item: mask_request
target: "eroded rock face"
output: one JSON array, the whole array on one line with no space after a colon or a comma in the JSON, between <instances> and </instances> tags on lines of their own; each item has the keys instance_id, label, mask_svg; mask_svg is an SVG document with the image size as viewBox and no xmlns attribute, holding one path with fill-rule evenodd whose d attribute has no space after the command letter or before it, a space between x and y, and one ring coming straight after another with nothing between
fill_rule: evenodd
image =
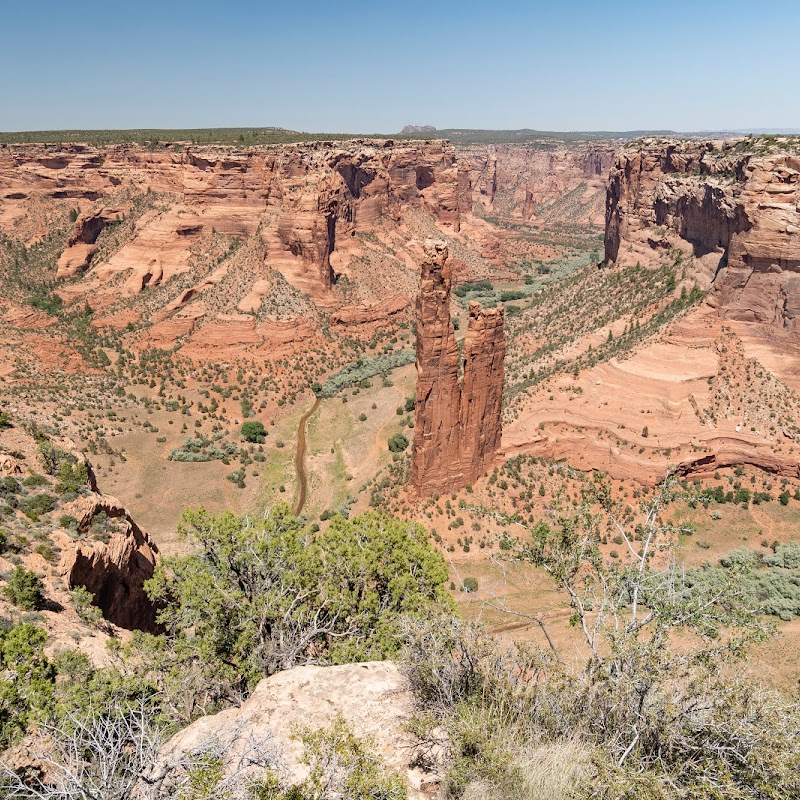
<instances>
[{"instance_id":1,"label":"eroded rock face","mask_svg":"<svg viewBox=\"0 0 800 800\"><path fill-rule=\"evenodd\" d=\"M74 277L89 268L92 256L96 249L95 244L102 230L110 224L120 221L124 215L124 211L119 208L103 208L98 211L87 214L76 219L73 233L68 242L66 248L59 258L57 266L57 278L61 279Z\"/></svg>"},{"instance_id":2,"label":"eroded rock face","mask_svg":"<svg viewBox=\"0 0 800 800\"><path fill-rule=\"evenodd\" d=\"M665 248L676 247L695 257L698 281L711 290L709 300L722 318L764 324L795 332L800 311L800 156L788 143L785 149L762 147L744 142L650 141L620 153L611 172L606 204L606 261L613 262L645 261Z\"/></svg>"},{"instance_id":3,"label":"eroded rock face","mask_svg":"<svg viewBox=\"0 0 800 800\"><path fill-rule=\"evenodd\" d=\"M167 762L197 750L210 739L218 741L224 748L227 769L253 741L271 741L278 751L293 783L301 782L307 776L307 767L302 762L304 747L296 734L304 729L316 730L330 726L338 715L342 716L354 734L363 741L369 740L374 750L387 766L406 776L410 799L415 800L435 796L437 787L436 777L413 766L416 742L407 730L413 710L412 696L407 681L396 665L390 662L371 662L328 667L305 666L278 673L261 681L251 696L242 706L199 719L175 736L164 749L163 758Z\"/></svg>"},{"instance_id":4,"label":"eroded rock face","mask_svg":"<svg viewBox=\"0 0 800 800\"><path fill-rule=\"evenodd\" d=\"M450 315L450 300L452 273L447 246L440 242L425 242L421 281L416 310L417 395L410 485L421 496L450 491L475 481L490 466L500 442L505 346L503 307L482 310L477 302L469 305L469 326L463 348L463 379L459 380L459 352Z\"/></svg>"},{"instance_id":5,"label":"eroded rock face","mask_svg":"<svg viewBox=\"0 0 800 800\"><path fill-rule=\"evenodd\" d=\"M120 627L155 632L157 628L155 617L156 609L145 593L143 583L153 576L158 548L138 526L118 499L107 495L92 494L80 497L64 509L65 513L76 518L78 531L86 535L99 517L107 527L108 542L81 540L62 555L61 569L70 589L80 586L84 587L94 595L95 604L102 610L104 618Z\"/></svg>"},{"instance_id":6,"label":"eroded rock face","mask_svg":"<svg viewBox=\"0 0 800 800\"><path fill-rule=\"evenodd\" d=\"M103 284L125 275L123 293L133 296L185 270L191 245L204 230L244 237L260 231L269 251L268 265L281 272L289 283L310 296L322 299L336 278L329 259L339 238L366 229L383 216L395 217L406 207L422 207L440 223L457 231L459 227L458 181L454 147L444 141L359 140L243 149L219 147L150 150L133 144L100 149L80 144L63 146L17 145L0 148L0 195L11 219L35 198L95 201L125 189L140 191L149 189L175 199L168 211L154 210L138 221L136 238L112 257L99 276ZM121 208L105 208L79 217L69 245L59 262L59 277L74 277L90 267L94 244L103 227L121 216Z\"/></svg>"},{"instance_id":7,"label":"eroded rock face","mask_svg":"<svg viewBox=\"0 0 800 800\"><path fill-rule=\"evenodd\" d=\"M462 148L459 168L461 214L472 210L473 204L487 211L496 212L535 223L546 220L567 221L571 224L603 225L603 202L607 175L614 162L615 146L612 142L583 143L570 145L554 142L550 148L511 144Z\"/></svg>"}]
</instances>

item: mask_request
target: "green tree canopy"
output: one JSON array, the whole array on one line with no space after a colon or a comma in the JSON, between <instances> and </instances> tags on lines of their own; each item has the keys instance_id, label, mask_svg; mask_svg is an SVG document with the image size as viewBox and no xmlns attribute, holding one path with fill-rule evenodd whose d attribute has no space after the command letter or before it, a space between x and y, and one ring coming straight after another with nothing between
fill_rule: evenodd
<instances>
[{"instance_id":1,"label":"green tree canopy","mask_svg":"<svg viewBox=\"0 0 800 800\"><path fill-rule=\"evenodd\" d=\"M164 606L159 618L177 657L204 671L207 679L228 687L221 691L243 694L262 676L303 663L334 663L388 657L399 649L398 622L403 615L426 615L435 607L450 607L451 600L445 589L447 570L443 557L430 546L422 527L373 513L348 520L337 516L323 533L302 526L284 503L258 519L226 513L213 515L202 509L184 512L180 530L200 546L193 556L166 559L146 586L151 597Z\"/></svg>"},{"instance_id":2,"label":"green tree canopy","mask_svg":"<svg viewBox=\"0 0 800 800\"><path fill-rule=\"evenodd\" d=\"M266 429L262 422L249 420L243 423L241 427L241 436L247 441L253 443L264 443L266 436Z\"/></svg>"}]
</instances>

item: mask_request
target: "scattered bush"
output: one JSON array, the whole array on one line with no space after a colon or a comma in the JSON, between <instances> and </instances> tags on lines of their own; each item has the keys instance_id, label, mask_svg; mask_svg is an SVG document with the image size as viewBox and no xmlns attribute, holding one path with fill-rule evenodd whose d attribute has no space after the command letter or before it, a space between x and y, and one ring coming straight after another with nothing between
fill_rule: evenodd
<instances>
[{"instance_id":1,"label":"scattered bush","mask_svg":"<svg viewBox=\"0 0 800 800\"><path fill-rule=\"evenodd\" d=\"M409 445L409 441L402 433L398 433L389 438L388 443L389 450L394 453L399 453L404 451Z\"/></svg>"},{"instance_id":2,"label":"scattered bush","mask_svg":"<svg viewBox=\"0 0 800 800\"><path fill-rule=\"evenodd\" d=\"M23 610L35 610L41 608L44 598L42 580L37 574L18 565L13 571L7 585L4 590L5 594L12 603Z\"/></svg>"},{"instance_id":3,"label":"scattered bush","mask_svg":"<svg viewBox=\"0 0 800 800\"><path fill-rule=\"evenodd\" d=\"M263 423L256 421L245 421L241 427L241 435L247 442L259 444L263 444L266 438L267 432Z\"/></svg>"}]
</instances>

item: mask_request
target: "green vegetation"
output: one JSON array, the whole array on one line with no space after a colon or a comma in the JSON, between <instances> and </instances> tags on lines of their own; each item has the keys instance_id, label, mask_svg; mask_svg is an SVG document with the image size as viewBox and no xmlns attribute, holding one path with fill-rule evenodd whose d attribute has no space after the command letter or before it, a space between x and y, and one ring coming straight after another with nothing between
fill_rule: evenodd
<instances>
[{"instance_id":1,"label":"green vegetation","mask_svg":"<svg viewBox=\"0 0 800 800\"><path fill-rule=\"evenodd\" d=\"M438 731L447 744L444 797L524 798L565 796L609 800L676 800L689 797L762 799L793 796L800 792L799 705L779 693L763 690L727 669L745 654L747 645L769 636L770 630L740 596L735 574L711 586L684 579L663 556L677 531L661 522L660 511L677 496L678 485L669 478L628 525L609 486L599 476L583 482L583 500L558 515L553 524L534 525L527 539L513 546L513 558L545 568L564 594L585 647L585 669L573 670L548 636L546 625L537 617L550 645L547 649L520 645L503 648L481 628L451 617L412 624L404 657L419 706L414 731L426 741ZM614 520L625 547L621 558L605 558L601 546L607 520ZM794 563L798 554L794 548L775 556L784 563Z\"/></svg>"},{"instance_id":2,"label":"green vegetation","mask_svg":"<svg viewBox=\"0 0 800 800\"><path fill-rule=\"evenodd\" d=\"M261 444L265 442L267 433L263 423L256 421L245 421L241 427L241 436L248 442Z\"/></svg>"},{"instance_id":3,"label":"green vegetation","mask_svg":"<svg viewBox=\"0 0 800 800\"><path fill-rule=\"evenodd\" d=\"M342 134L298 132L276 127L257 127L253 128L159 129L79 130L12 132L0 133L0 143L16 144L29 143L61 144L70 143L86 143L98 146L132 143L164 147L170 146L174 143L188 143L196 145L217 144L240 146L267 145L324 140L335 141L356 138L364 134ZM382 134L369 134L377 138L387 138Z\"/></svg>"},{"instance_id":4,"label":"green vegetation","mask_svg":"<svg viewBox=\"0 0 800 800\"><path fill-rule=\"evenodd\" d=\"M389 450L394 453L399 453L404 451L409 446L409 441L402 433L398 433L389 438L388 443Z\"/></svg>"},{"instance_id":5,"label":"green vegetation","mask_svg":"<svg viewBox=\"0 0 800 800\"><path fill-rule=\"evenodd\" d=\"M415 362L415 354L413 350L405 349L371 357L362 357L356 362L346 366L327 380L316 392L320 397L332 397L338 394L341 390L351 386L357 386L375 376L387 376L390 370L410 364Z\"/></svg>"},{"instance_id":6,"label":"green vegetation","mask_svg":"<svg viewBox=\"0 0 800 800\"><path fill-rule=\"evenodd\" d=\"M231 442L224 442L219 448L213 440L203 436L187 438L182 446L171 451L167 460L186 462L204 462L229 458L238 452L238 447Z\"/></svg>"},{"instance_id":7,"label":"green vegetation","mask_svg":"<svg viewBox=\"0 0 800 800\"><path fill-rule=\"evenodd\" d=\"M41 578L35 573L27 570L23 567L19 566L13 570L4 590L6 597L17 607L24 610L35 610L41 607L44 599L43 584Z\"/></svg>"},{"instance_id":8,"label":"green vegetation","mask_svg":"<svg viewBox=\"0 0 800 800\"><path fill-rule=\"evenodd\" d=\"M0 629L0 748L5 749L21 737L29 724L51 708L55 689L56 670L44 654L44 645L47 637L45 631L30 624L22 624Z\"/></svg>"},{"instance_id":9,"label":"green vegetation","mask_svg":"<svg viewBox=\"0 0 800 800\"><path fill-rule=\"evenodd\" d=\"M285 800L312 800L328 798L333 790L341 797L368 800L404 800L407 794L405 778L387 769L376 755L370 742L360 740L348 726L340 714L328 728L316 730L304 729L299 736L305 747L303 760L309 769L309 775L301 785L293 789L296 794Z\"/></svg>"},{"instance_id":10,"label":"green vegetation","mask_svg":"<svg viewBox=\"0 0 800 800\"><path fill-rule=\"evenodd\" d=\"M663 136L676 135L671 131L662 130L656 131L601 131L567 132L542 131L530 129L497 130L481 129L462 129L442 129L426 134L408 134L405 138L445 138L457 144L522 144L541 149L554 149L555 146L564 142L577 142L604 139L634 139L643 136Z\"/></svg>"},{"instance_id":11,"label":"green vegetation","mask_svg":"<svg viewBox=\"0 0 800 800\"><path fill-rule=\"evenodd\" d=\"M460 298L465 298L468 294L473 293L492 292L494 291L492 283L488 280L482 280L477 282L468 282L458 285L454 290L454 294Z\"/></svg>"},{"instance_id":12,"label":"green vegetation","mask_svg":"<svg viewBox=\"0 0 800 800\"><path fill-rule=\"evenodd\" d=\"M28 298L27 303L34 308L44 311L53 316L58 316L62 310L63 302L58 295L46 293L32 296Z\"/></svg>"},{"instance_id":13,"label":"green vegetation","mask_svg":"<svg viewBox=\"0 0 800 800\"><path fill-rule=\"evenodd\" d=\"M448 606L450 601L443 587L448 574L441 556L430 548L422 528L371 513L349 520L336 515L323 533L303 528L286 505L280 505L258 520L226 513L213 516L202 510L185 512L180 530L192 540L199 553L188 557L166 559L147 586L151 597L164 606L158 618L167 630L163 642L173 654L175 675L198 675L198 690L232 698L249 690L261 677L309 660L337 663L391 656L400 646L398 622L405 615L424 615L436 606Z\"/></svg>"},{"instance_id":14,"label":"green vegetation","mask_svg":"<svg viewBox=\"0 0 800 800\"><path fill-rule=\"evenodd\" d=\"M510 402L518 394L559 373L574 373L614 357L620 357L701 300L705 294L696 286L674 298L677 278L674 265L668 264L652 271L638 266L619 270L600 270L596 267L585 268L566 280L551 284L540 291L521 315L509 318L507 335L509 342L506 369L508 377L505 389L506 400ZM582 336L610 325L614 321L626 315L632 318L620 335L614 336L609 328L607 340L600 345L568 358L559 353ZM531 336L544 343L532 353L513 346L519 336ZM653 304L661 304L654 312Z\"/></svg>"},{"instance_id":15,"label":"green vegetation","mask_svg":"<svg viewBox=\"0 0 800 800\"><path fill-rule=\"evenodd\" d=\"M793 542L776 546L774 552L768 555L746 548L736 549L720 560L719 566L706 565L688 573L687 580L692 587L701 589L708 595L734 581L738 589L739 602L762 613L775 616L786 622L800 615L800 543Z\"/></svg>"}]
</instances>

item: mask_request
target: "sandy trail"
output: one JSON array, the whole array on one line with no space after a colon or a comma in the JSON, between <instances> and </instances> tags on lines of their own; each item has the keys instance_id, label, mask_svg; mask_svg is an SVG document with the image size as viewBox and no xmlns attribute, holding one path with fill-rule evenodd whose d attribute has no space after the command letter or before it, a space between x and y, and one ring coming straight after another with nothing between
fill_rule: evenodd
<instances>
[{"instance_id":1,"label":"sandy trail","mask_svg":"<svg viewBox=\"0 0 800 800\"><path fill-rule=\"evenodd\" d=\"M311 409L302 416L298 428L298 438L295 456L295 465L299 488L298 498L293 512L296 516L301 513L306 501L308 484L308 478L305 465L306 439L308 421L320 406L321 398L317 397Z\"/></svg>"}]
</instances>

